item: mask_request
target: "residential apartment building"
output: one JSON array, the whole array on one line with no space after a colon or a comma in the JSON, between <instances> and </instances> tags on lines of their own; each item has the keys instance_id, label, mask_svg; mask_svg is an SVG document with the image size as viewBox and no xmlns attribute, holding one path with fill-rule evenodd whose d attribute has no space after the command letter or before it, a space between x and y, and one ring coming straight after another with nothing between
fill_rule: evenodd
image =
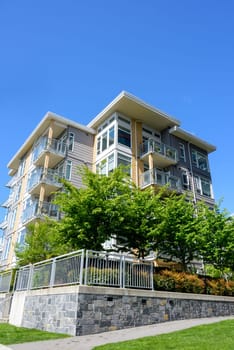
<instances>
[{"instance_id":1,"label":"residential apartment building","mask_svg":"<svg viewBox=\"0 0 234 350\"><path fill-rule=\"evenodd\" d=\"M64 177L78 187L83 186L77 171L78 165L86 165L95 171L107 175L115 168L121 164L129 166L129 172L134 182L143 190L149 186L153 186L157 189L165 185L170 189L182 193L187 191L194 201L204 200L211 208L214 204L214 199L208 154L216 150L214 146L182 129L179 121L158 110L126 92L122 92L101 112L86 126L82 125L49 112L46 115L8 164L10 179L7 185L10 190L9 198L2 204L6 209L6 216L0 227L3 231L2 257L0 265L3 270L15 264L14 248L16 243L23 244L28 223L41 218L46 215L55 219L59 219L59 209L52 202L54 192L61 190L61 184L58 180L59 177Z\"/></svg>"}]
</instances>

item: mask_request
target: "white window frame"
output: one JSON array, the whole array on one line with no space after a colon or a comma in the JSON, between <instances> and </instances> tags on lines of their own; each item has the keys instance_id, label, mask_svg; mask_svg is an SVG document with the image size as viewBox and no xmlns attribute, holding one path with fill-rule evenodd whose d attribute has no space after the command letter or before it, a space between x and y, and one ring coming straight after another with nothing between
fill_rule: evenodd
<instances>
[{"instance_id":1,"label":"white window frame","mask_svg":"<svg viewBox=\"0 0 234 350\"><path fill-rule=\"evenodd\" d=\"M75 136L74 132L69 132L68 135L68 151L69 151L73 152L74 150L74 146Z\"/></svg>"}]
</instances>

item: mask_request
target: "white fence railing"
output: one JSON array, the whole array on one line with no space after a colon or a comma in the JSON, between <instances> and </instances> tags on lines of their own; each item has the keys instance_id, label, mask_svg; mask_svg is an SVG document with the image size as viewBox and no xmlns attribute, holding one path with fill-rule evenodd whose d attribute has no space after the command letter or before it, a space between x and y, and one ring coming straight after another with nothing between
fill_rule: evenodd
<instances>
[{"instance_id":1,"label":"white fence railing","mask_svg":"<svg viewBox=\"0 0 234 350\"><path fill-rule=\"evenodd\" d=\"M12 276L12 271L7 271L9 272L1 273L0 276L0 292L8 293L10 289L11 282Z\"/></svg>"},{"instance_id":2,"label":"white fence railing","mask_svg":"<svg viewBox=\"0 0 234 350\"><path fill-rule=\"evenodd\" d=\"M34 289L76 284L109 286L113 287L126 288L153 289L153 263L151 262L120 254L103 252L79 250L75 252L37 263L20 268L16 273L15 286L15 290L21 290Z\"/></svg>"}]
</instances>

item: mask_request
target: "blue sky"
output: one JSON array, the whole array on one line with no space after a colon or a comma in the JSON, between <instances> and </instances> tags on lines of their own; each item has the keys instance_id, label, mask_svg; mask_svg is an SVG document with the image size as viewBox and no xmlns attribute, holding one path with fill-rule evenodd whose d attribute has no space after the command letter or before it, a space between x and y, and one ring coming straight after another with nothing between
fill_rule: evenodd
<instances>
[{"instance_id":1,"label":"blue sky","mask_svg":"<svg viewBox=\"0 0 234 350\"><path fill-rule=\"evenodd\" d=\"M177 0L121 0L117 1L105 0L42 0L38 1L24 0L0 0L0 100L1 134L0 145L1 149L0 164L0 204L8 197L8 189L4 187L9 178L6 165L48 110L81 123L86 124L112 100L120 91L125 90L135 95L181 121L183 128L217 146L217 151L211 154L210 159L215 197L217 201L223 199L223 205L230 213L234 213L234 188L231 181L234 173L233 151L234 125L233 111L234 91L234 2L230 0ZM5 211L0 208L1 221Z\"/></svg>"}]
</instances>

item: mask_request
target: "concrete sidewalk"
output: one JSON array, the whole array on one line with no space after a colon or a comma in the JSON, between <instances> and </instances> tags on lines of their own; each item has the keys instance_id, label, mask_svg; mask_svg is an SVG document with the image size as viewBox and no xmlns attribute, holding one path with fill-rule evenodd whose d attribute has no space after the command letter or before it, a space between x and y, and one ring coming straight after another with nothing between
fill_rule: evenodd
<instances>
[{"instance_id":1,"label":"concrete sidewalk","mask_svg":"<svg viewBox=\"0 0 234 350\"><path fill-rule=\"evenodd\" d=\"M94 347L100 345L135 339L144 337L157 335L176 331L188 328L199 325L208 324L218 322L224 320L230 319L234 319L234 316L227 317L217 317L175 321L153 324L153 325L131 328L108 332L84 336L79 336L56 340L33 342L13 345L9 345L9 347L1 346L0 344L0 350L7 350L11 349L20 350L85 350L90 350Z\"/></svg>"}]
</instances>

